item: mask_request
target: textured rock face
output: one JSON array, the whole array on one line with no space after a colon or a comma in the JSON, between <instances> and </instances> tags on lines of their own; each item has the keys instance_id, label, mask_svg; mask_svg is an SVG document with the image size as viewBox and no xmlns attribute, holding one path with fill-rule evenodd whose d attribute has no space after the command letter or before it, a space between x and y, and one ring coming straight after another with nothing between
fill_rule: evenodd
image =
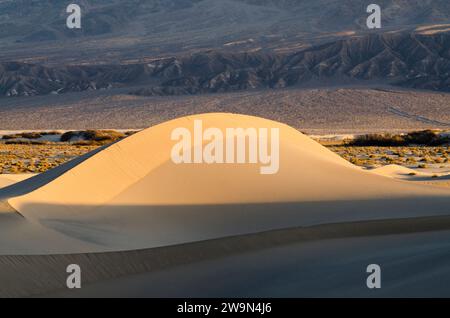
<instances>
[{"instance_id":1,"label":"textured rock face","mask_svg":"<svg viewBox=\"0 0 450 318\"><path fill-rule=\"evenodd\" d=\"M333 1L329 0L285 1L227 0L139 0L121 1L117 0L81 1L83 26L81 30L70 30L65 27L65 4L57 0L17 1L2 0L0 4L0 41L2 48L0 59L0 96L31 96L126 87L129 93L140 95L175 95L226 92L254 89L281 88L324 81L345 82L369 81L406 87L444 91L449 91L449 59L450 39L449 26L442 24L450 22L450 5L448 1L434 0L425 1L387 0L379 1L383 14L383 28L381 32L367 33L365 22L367 15L365 5L358 0Z\"/></svg>"},{"instance_id":2,"label":"textured rock face","mask_svg":"<svg viewBox=\"0 0 450 318\"><path fill-rule=\"evenodd\" d=\"M263 52L243 53L215 52L199 53L182 57L156 60L149 64L105 65L53 67L12 62L0 63L0 94L4 96L23 96L53 94L60 94L68 92L128 87L130 93L140 95L178 95L237 91L250 89L279 88L307 84L313 81L332 80L339 82L346 80L380 82L405 87L443 91L450 91L450 34L445 32L429 34L423 34L416 32L399 32L395 33L374 34L335 41L290 53L267 53Z\"/></svg>"}]
</instances>

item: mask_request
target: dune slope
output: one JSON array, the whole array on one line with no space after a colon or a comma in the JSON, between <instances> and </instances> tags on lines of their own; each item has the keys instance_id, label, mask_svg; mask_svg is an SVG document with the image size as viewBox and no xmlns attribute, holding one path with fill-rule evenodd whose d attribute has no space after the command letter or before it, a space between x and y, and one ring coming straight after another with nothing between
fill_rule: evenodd
<instances>
[{"instance_id":1,"label":"dune slope","mask_svg":"<svg viewBox=\"0 0 450 318\"><path fill-rule=\"evenodd\" d=\"M24 182L29 191L20 190L22 185L17 183L13 190L7 188L0 191L0 198L9 197L6 202L22 216L20 223L25 223L39 239L33 240L33 253L59 253L94 252L159 247L287 228L334 223L417 217L430 217L447 215L450 198L449 190L413 184L362 171L296 130L280 123L254 117L230 114L206 114L181 118L150 128L56 170L34 177ZM195 119L202 119L204 128L213 127L223 130L227 128L280 128L280 168L278 174L268 175L260 174L260 164L174 164L170 156L174 142L170 138L173 129L183 127L191 129ZM63 238L69 243L56 246L40 243L44 234ZM0 236L7 243L0 248L0 253L11 252L19 242L10 242L1 231Z\"/></svg>"}]
</instances>

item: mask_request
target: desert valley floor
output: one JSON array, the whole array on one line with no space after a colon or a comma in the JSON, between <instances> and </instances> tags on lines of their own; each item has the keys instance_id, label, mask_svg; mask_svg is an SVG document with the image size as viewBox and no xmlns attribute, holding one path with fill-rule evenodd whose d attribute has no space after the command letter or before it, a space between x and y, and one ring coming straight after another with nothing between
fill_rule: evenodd
<instances>
[{"instance_id":1,"label":"desert valley floor","mask_svg":"<svg viewBox=\"0 0 450 318\"><path fill-rule=\"evenodd\" d=\"M303 132L320 135L333 134L347 134L379 132L400 132L430 128L450 129L450 93L403 90L396 88L380 86L368 87L334 87L327 88L299 88L271 90L189 96L180 96L148 97L129 95L127 90L111 90L43 96L0 99L0 117L2 121L1 130L5 130L96 129L143 129L173 119L193 114L213 112L227 112L257 116L278 121L289 125Z\"/></svg>"}]
</instances>

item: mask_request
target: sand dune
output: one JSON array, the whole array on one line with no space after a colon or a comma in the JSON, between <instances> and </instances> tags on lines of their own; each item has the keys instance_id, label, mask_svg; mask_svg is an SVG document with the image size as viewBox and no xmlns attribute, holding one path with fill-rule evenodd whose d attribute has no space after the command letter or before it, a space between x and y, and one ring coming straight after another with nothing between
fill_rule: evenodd
<instances>
[{"instance_id":1,"label":"sand dune","mask_svg":"<svg viewBox=\"0 0 450 318\"><path fill-rule=\"evenodd\" d=\"M426 172L422 172L402 166L393 164L392 165L388 165L371 170L371 172L375 173L379 175L389 177L403 179L407 179L411 180L413 176L415 177L430 178L434 175L438 175L437 174Z\"/></svg>"},{"instance_id":2,"label":"sand dune","mask_svg":"<svg viewBox=\"0 0 450 318\"><path fill-rule=\"evenodd\" d=\"M444 170L437 172L423 171L419 171L405 167L397 165L389 165L371 170L369 172L384 176L401 180L405 180L423 184L428 185L443 187L450 187L450 182L447 181L450 180L450 175L448 171L444 169Z\"/></svg>"},{"instance_id":3,"label":"sand dune","mask_svg":"<svg viewBox=\"0 0 450 318\"><path fill-rule=\"evenodd\" d=\"M351 244L365 243L370 250L377 241L387 246L394 235L401 246L409 242L404 235L410 235L419 249L424 247L417 238L425 232L436 233L450 230L450 189L434 187L397 179L398 175L411 172L398 167L388 167L374 171L365 171L353 165L293 128L276 122L254 117L230 114L209 114L185 117L149 128L112 145L97 150L47 172L0 189L0 296L78 295L65 292L65 267L72 263L81 265L84 270L82 295L118 295L113 291L124 290L125 295L157 295L162 290L163 295L177 296L207 295L201 284L194 284L186 277L194 275L205 282L209 261L227 267L244 259L248 263L259 264L258 255L278 255L278 250L292 245L294 253L317 243L325 253L319 255L324 265L335 243L344 239ZM280 164L278 174L262 175L258 164L174 164L170 155L174 142L170 138L173 129L181 127L191 128L195 120L203 120L204 128L278 128L280 135ZM178 292L151 287L160 285L171 272L183 282ZM268 281L268 290L249 289L249 295L276 295L277 283ZM348 261L371 259L373 254L366 251L349 257L348 247L340 249ZM326 289L327 283L319 280L316 291L318 295L340 293L342 285L335 289ZM386 254L392 264L410 259L409 254ZM215 295L228 295L233 289L225 283L212 290ZM278 263L268 263L276 271L292 263L286 257ZM268 273L258 270L249 281L266 281ZM323 268L314 265L310 273L321 278ZM297 260L307 268L318 261L314 258L313 263ZM402 289L395 284L389 290L399 294ZM240 276L240 286L246 282L246 276ZM427 260L424 255L415 268ZM343 271L345 277L351 277L350 271ZM412 256L415 247L408 245ZM7 179L5 185L18 180Z\"/></svg>"},{"instance_id":4,"label":"sand dune","mask_svg":"<svg viewBox=\"0 0 450 318\"><path fill-rule=\"evenodd\" d=\"M418 173L417 171L403 166L392 164L393 165L388 165L378 168L371 170L371 172L373 172L383 176L394 177L412 174L416 174L427 175L424 173Z\"/></svg>"},{"instance_id":5,"label":"sand dune","mask_svg":"<svg viewBox=\"0 0 450 318\"><path fill-rule=\"evenodd\" d=\"M447 215L450 198L449 190L413 184L362 171L296 130L280 123L254 117L229 114L206 114L186 117L155 126L46 173L0 190L0 197L8 204L1 216L9 221L0 221L1 254L83 253L160 247L287 228L344 222L353 222L414 217L430 217ZM194 119L202 119L205 127L216 127L224 130L228 127L280 128L280 169L276 175L263 175L259 173L259 167L251 164L217 164L177 165L169 158L174 142L169 139L172 129L180 127L192 127ZM14 226L20 227L26 235L12 234ZM8 235L15 235L13 242Z\"/></svg>"}]
</instances>

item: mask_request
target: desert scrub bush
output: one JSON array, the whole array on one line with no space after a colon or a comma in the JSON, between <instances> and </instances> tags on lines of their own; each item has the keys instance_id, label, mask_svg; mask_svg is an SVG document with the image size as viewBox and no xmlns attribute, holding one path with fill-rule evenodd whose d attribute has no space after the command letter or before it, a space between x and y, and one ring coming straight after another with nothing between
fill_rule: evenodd
<instances>
[{"instance_id":1,"label":"desert scrub bush","mask_svg":"<svg viewBox=\"0 0 450 318\"><path fill-rule=\"evenodd\" d=\"M28 140L9 140L4 143L7 145L44 145L48 144L48 141L29 140Z\"/></svg>"},{"instance_id":2,"label":"desert scrub bush","mask_svg":"<svg viewBox=\"0 0 450 318\"><path fill-rule=\"evenodd\" d=\"M404 165L406 161L406 159L405 161L402 157L401 159L393 159L393 161L391 161L391 164L402 165Z\"/></svg>"},{"instance_id":3,"label":"desert scrub bush","mask_svg":"<svg viewBox=\"0 0 450 318\"><path fill-rule=\"evenodd\" d=\"M389 164L394 164L399 163L393 158L389 157L386 159L386 163Z\"/></svg>"},{"instance_id":4,"label":"desert scrub bush","mask_svg":"<svg viewBox=\"0 0 450 318\"><path fill-rule=\"evenodd\" d=\"M350 160L351 163L358 166L362 166L364 164L364 160L363 162L362 160L358 158L352 157Z\"/></svg>"},{"instance_id":5,"label":"desert scrub bush","mask_svg":"<svg viewBox=\"0 0 450 318\"><path fill-rule=\"evenodd\" d=\"M113 142L126 137L126 135L120 132L115 131L111 130L88 130L86 131L70 131L63 134L60 139L61 142L72 142L79 143L83 141L91 141L92 143L77 144L80 145L89 145Z\"/></svg>"},{"instance_id":6,"label":"desert scrub bush","mask_svg":"<svg viewBox=\"0 0 450 318\"><path fill-rule=\"evenodd\" d=\"M373 134L361 135L348 142L347 145L354 146L366 146L395 147L415 145L434 146L438 146L445 145L450 143L450 137L445 135L441 135L439 131L429 130L410 132L406 134L391 134L387 133L383 134Z\"/></svg>"},{"instance_id":7,"label":"desert scrub bush","mask_svg":"<svg viewBox=\"0 0 450 318\"><path fill-rule=\"evenodd\" d=\"M8 173L15 174L20 172L18 167L16 166L10 166L8 170L7 169Z\"/></svg>"},{"instance_id":8,"label":"desert scrub bush","mask_svg":"<svg viewBox=\"0 0 450 318\"><path fill-rule=\"evenodd\" d=\"M364 164L365 166L372 167L377 167L378 165L376 161L372 160L368 159L370 160L366 160Z\"/></svg>"},{"instance_id":9,"label":"desert scrub bush","mask_svg":"<svg viewBox=\"0 0 450 318\"><path fill-rule=\"evenodd\" d=\"M74 142L71 144L78 147L95 146L101 146L109 143L114 141L105 140L101 141L87 140L82 140L80 141Z\"/></svg>"},{"instance_id":10,"label":"desert scrub bush","mask_svg":"<svg viewBox=\"0 0 450 318\"><path fill-rule=\"evenodd\" d=\"M28 133L21 133L17 134L5 135L1 138L4 140L7 140L23 138L24 139L38 139L42 137L41 133L30 132Z\"/></svg>"},{"instance_id":11,"label":"desert scrub bush","mask_svg":"<svg viewBox=\"0 0 450 318\"><path fill-rule=\"evenodd\" d=\"M420 162L429 163L433 163L434 161L431 157L427 156L423 157L420 161Z\"/></svg>"},{"instance_id":12,"label":"desert scrub bush","mask_svg":"<svg viewBox=\"0 0 450 318\"><path fill-rule=\"evenodd\" d=\"M404 137L405 141L409 144L428 145L430 145L438 139L438 135L437 132L430 130L425 130L423 131L411 132L405 135Z\"/></svg>"},{"instance_id":13,"label":"desert scrub bush","mask_svg":"<svg viewBox=\"0 0 450 318\"><path fill-rule=\"evenodd\" d=\"M405 145L405 141L403 137L399 135L385 134L370 134L366 135L361 135L354 138L349 144L353 146L381 146L385 147L390 146L401 146Z\"/></svg>"},{"instance_id":14,"label":"desert scrub bush","mask_svg":"<svg viewBox=\"0 0 450 318\"><path fill-rule=\"evenodd\" d=\"M380 157L380 160L385 161L390 161L393 159L389 157L390 156L384 155Z\"/></svg>"}]
</instances>

